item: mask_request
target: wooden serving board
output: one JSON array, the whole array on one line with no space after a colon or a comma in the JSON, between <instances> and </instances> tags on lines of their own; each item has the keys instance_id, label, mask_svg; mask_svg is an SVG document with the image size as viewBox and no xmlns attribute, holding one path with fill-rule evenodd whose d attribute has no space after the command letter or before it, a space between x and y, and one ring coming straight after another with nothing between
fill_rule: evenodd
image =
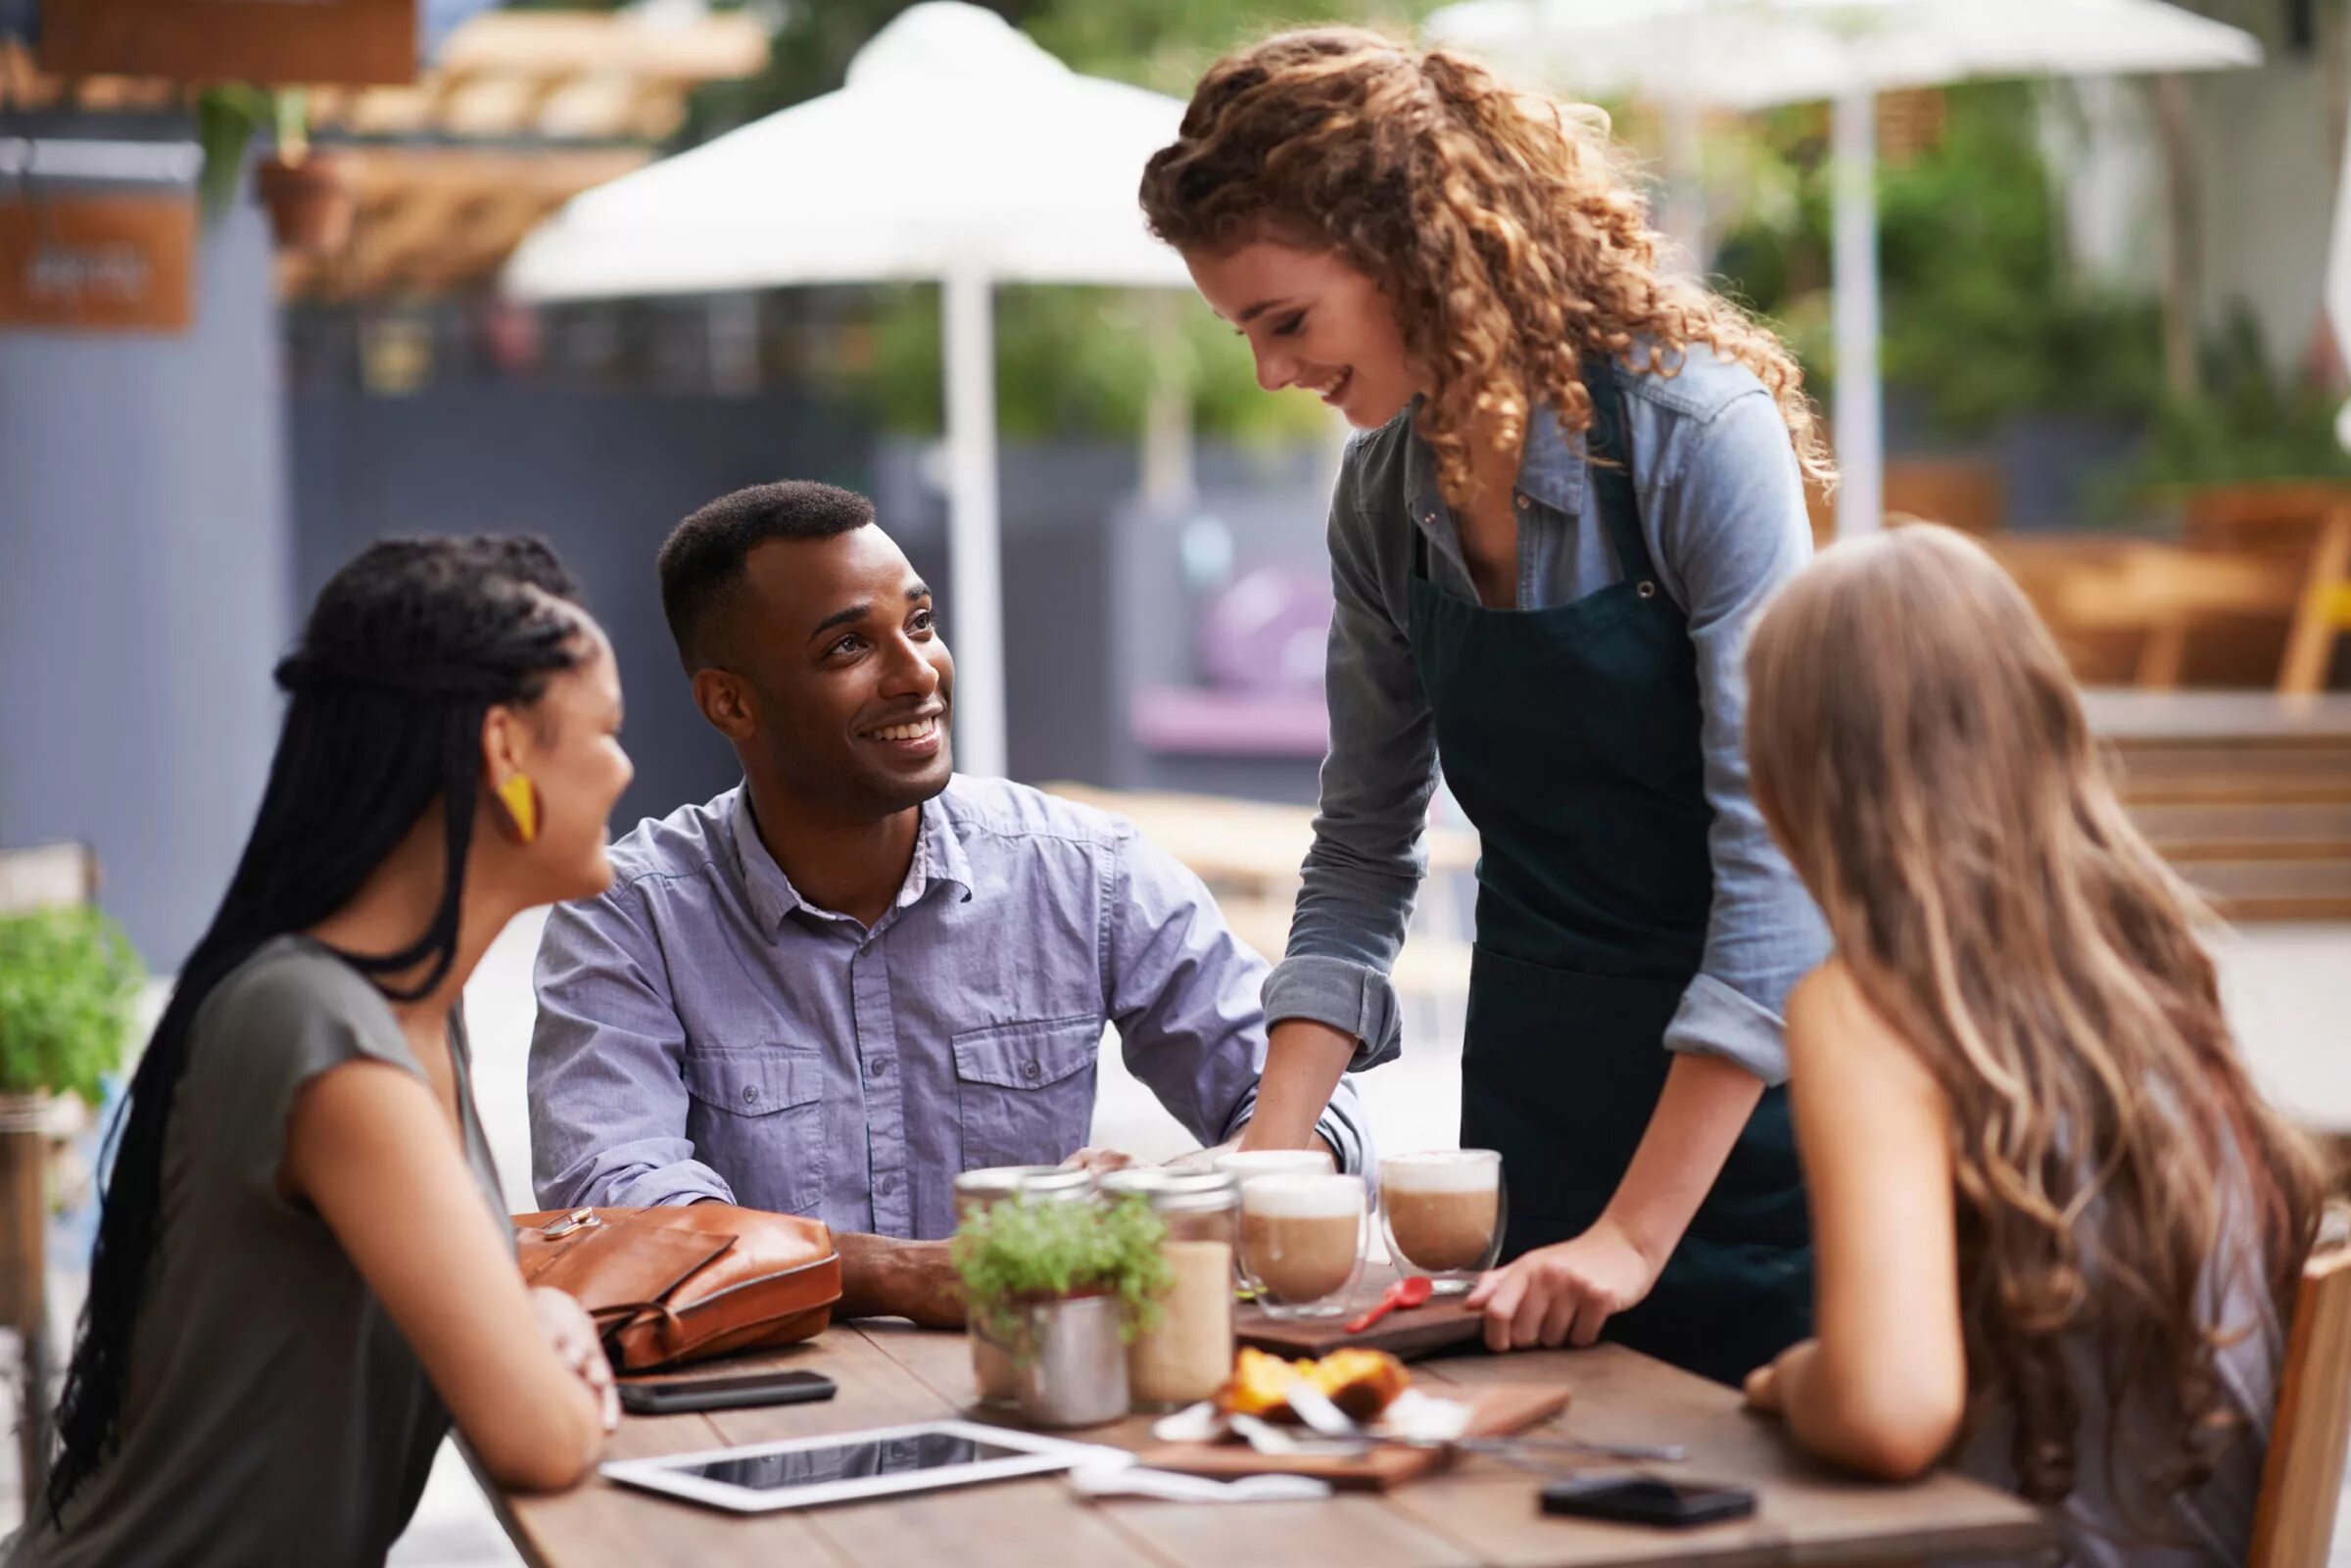
<instances>
[{"instance_id":1,"label":"wooden serving board","mask_svg":"<svg viewBox=\"0 0 2351 1568\"><path fill-rule=\"evenodd\" d=\"M1378 1446L1361 1456L1263 1454L1237 1440L1209 1444L1170 1444L1139 1450L1137 1462L1150 1467L1220 1478L1269 1474L1300 1475L1324 1480L1337 1489L1382 1491L1424 1475L1456 1458L1455 1449ZM1566 1387L1503 1386L1470 1395L1473 1410L1465 1436L1493 1437L1516 1433L1554 1416L1566 1407L1572 1395ZM1447 1390L1442 1397L1461 1397L1467 1392Z\"/></svg>"},{"instance_id":2,"label":"wooden serving board","mask_svg":"<svg viewBox=\"0 0 2351 1568\"><path fill-rule=\"evenodd\" d=\"M1345 1346L1384 1351L1408 1361L1445 1350L1472 1346L1482 1337L1482 1312L1466 1310L1462 1296L1435 1299L1421 1307L1393 1311L1362 1334L1345 1333L1346 1316L1306 1320L1274 1320L1253 1304L1235 1307L1235 1335L1237 1343L1290 1358L1315 1358Z\"/></svg>"}]
</instances>

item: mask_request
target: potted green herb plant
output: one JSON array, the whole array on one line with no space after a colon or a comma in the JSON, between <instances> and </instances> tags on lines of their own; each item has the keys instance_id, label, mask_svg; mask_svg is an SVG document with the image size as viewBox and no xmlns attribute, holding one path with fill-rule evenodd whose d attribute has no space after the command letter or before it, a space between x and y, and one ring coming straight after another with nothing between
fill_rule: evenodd
<instances>
[{"instance_id":1,"label":"potted green herb plant","mask_svg":"<svg viewBox=\"0 0 2351 1568\"><path fill-rule=\"evenodd\" d=\"M275 131L274 149L256 163L256 191L269 214L274 241L283 250L327 254L340 250L348 240L356 213L356 196L344 159L314 147L310 141L306 92L296 87L271 92L245 84L228 84L206 90L199 102L199 138L206 156L199 191L208 217L226 212L241 182L245 151L253 136L265 129Z\"/></svg>"},{"instance_id":2,"label":"potted green herb plant","mask_svg":"<svg viewBox=\"0 0 2351 1568\"><path fill-rule=\"evenodd\" d=\"M146 977L144 968L118 924L91 907L72 906L0 916L0 1126L21 1125L51 1097L70 1093L94 1108L104 1099L103 1077L119 1067L137 1022L137 1003Z\"/></svg>"},{"instance_id":3,"label":"potted green herb plant","mask_svg":"<svg viewBox=\"0 0 2351 1568\"><path fill-rule=\"evenodd\" d=\"M1129 1406L1125 1345L1135 1333L1155 1327L1170 1275L1161 1249L1166 1227L1142 1197L1131 1196L1107 1204L1009 1201L970 1214L956 1235L955 1254L973 1328L1008 1348L1016 1364L1020 1413L1038 1425L1069 1427L1098 1424L1124 1416Z\"/></svg>"}]
</instances>

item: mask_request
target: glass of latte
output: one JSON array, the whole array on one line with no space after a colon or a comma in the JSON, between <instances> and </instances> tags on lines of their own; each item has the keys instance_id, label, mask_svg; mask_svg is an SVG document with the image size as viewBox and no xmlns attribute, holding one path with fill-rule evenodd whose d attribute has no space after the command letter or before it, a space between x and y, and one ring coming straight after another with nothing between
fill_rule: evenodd
<instances>
[{"instance_id":1,"label":"glass of latte","mask_svg":"<svg viewBox=\"0 0 2351 1568\"><path fill-rule=\"evenodd\" d=\"M1232 1178L1237 1184L1261 1175L1299 1173L1335 1174L1335 1161L1325 1148L1307 1150L1231 1151L1216 1156L1214 1167Z\"/></svg>"},{"instance_id":2,"label":"glass of latte","mask_svg":"<svg viewBox=\"0 0 2351 1568\"><path fill-rule=\"evenodd\" d=\"M1491 1150L1453 1150L1402 1155L1383 1159L1379 1172L1380 1212L1390 1254L1400 1268L1432 1278L1440 1295L1463 1292L1496 1261L1503 1241L1506 1217L1501 1155Z\"/></svg>"},{"instance_id":3,"label":"glass of latte","mask_svg":"<svg viewBox=\"0 0 2351 1568\"><path fill-rule=\"evenodd\" d=\"M1363 1178L1350 1175L1290 1173L1254 1176L1241 1182L1239 1260L1244 1277L1269 1316L1283 1319L1336 1316L1347 1310L1349 1294L1361 1275L1367 1228L1367 1192Z\"/></svg>"}]
</instances>

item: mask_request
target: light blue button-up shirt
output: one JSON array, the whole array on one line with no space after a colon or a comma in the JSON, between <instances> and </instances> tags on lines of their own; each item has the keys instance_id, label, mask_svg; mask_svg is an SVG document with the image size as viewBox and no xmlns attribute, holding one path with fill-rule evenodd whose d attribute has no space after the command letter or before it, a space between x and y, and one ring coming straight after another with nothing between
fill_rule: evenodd
<instances>
[{"instance_id":1,"label":"light blue button-up shirt","mask_svg":"<svg viewBox=\"0 0 2351 1568\"><path fill-rule=\"evenodd\" d=\"M1795 453L1775 401L1753 373L1701 346L1671 361L1677 374L1621 371L1629 459L1644 539L1663 589L1684 611L1697 661L1713 893L1703 962L1660 1044L1666 1049L1723 1056L1776 1085L1788 1075L1781 1010L1789 986L1827 954L1825 925L1766 830L1750 794L1744 745L1746 634L1770 594L1810 559L1810 534ZM1408 639L1415 531L1426 536L1432 587L1473 603L1478 597L1429 450L1412 431L1410 410L1348 443L1327 530L1336 602L1326 666L1331 746L1321 774L1320 802L1285 957L1265 993L1270 1019L1310 1018L1359 1036L1358 1069L1401 1050L1400 1009L1388 978L1426 861L1418 840L1438 770L1434 723ZM1519 527L1515 608L1532 611L1571 603L1623 579L1598 516L1583 437L1568 437L1547 407L1532 417L1513 499Z\"/></svg>"},{"instance_id":2,"label":"light blue button-up shirt","mask_svg":"<svg viewBox=\"0 0 2351 1568\"><path fill-rule=\"evenodd\" d=\"M1204 1145L1230 1138L1252 1114L1265 1056L1264 961L1232 934L1200 879L1110 815L1005 781L960 777L923 808L913 862L892 906L871 927L801 900L764 846L741 788L644 824L612 846L613 886L551 915L537 960L538 1014L529 1064L535 1190L546 1207L663 1205L710 1198L821 1218L837 1230L928 1240L953 1231L952 1178L969 1167L1059 1162L1087 1142L1105 1027L1118 1029L1127 1066ZM1363 1169L1369 1148L1351 1088L1343 1083L1319 1126L1350 1169Z\"/></svg>"}]
</instances>

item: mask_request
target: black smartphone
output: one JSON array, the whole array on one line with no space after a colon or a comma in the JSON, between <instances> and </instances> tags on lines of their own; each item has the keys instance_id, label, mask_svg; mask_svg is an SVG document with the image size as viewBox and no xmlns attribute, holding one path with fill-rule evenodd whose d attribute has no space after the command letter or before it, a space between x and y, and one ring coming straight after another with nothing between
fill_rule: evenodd
<instances>
[{"instance_id":1,"label":"black smartphone","mask_svg":"<svg viewBox=\"0 0 2351 1568\"><path fill-rule=\"evenodd\" d=\"M794 1370L729 1378L705 1379L679 1378L619 1383L618 1396L624 1409L635 1414L657 1414L823 1401L833 1399L838 1387L830 1377L810 1371Z\"/></svg>"},{"instance_id":2,"label":"black smartphone","mask_svg":"<svg viewBox=\"0 0 2351 1568\"><path fill-rule=\"evenodd\" d=\"M1651 1475L1613 1474L1573 1479L1545 1486L1541 1503L1543 1513L1678 1528L1751 1516L1755 1507L1753 1493L1726 1485L1673 1481Z\"/></svg>"}]
</instances>

